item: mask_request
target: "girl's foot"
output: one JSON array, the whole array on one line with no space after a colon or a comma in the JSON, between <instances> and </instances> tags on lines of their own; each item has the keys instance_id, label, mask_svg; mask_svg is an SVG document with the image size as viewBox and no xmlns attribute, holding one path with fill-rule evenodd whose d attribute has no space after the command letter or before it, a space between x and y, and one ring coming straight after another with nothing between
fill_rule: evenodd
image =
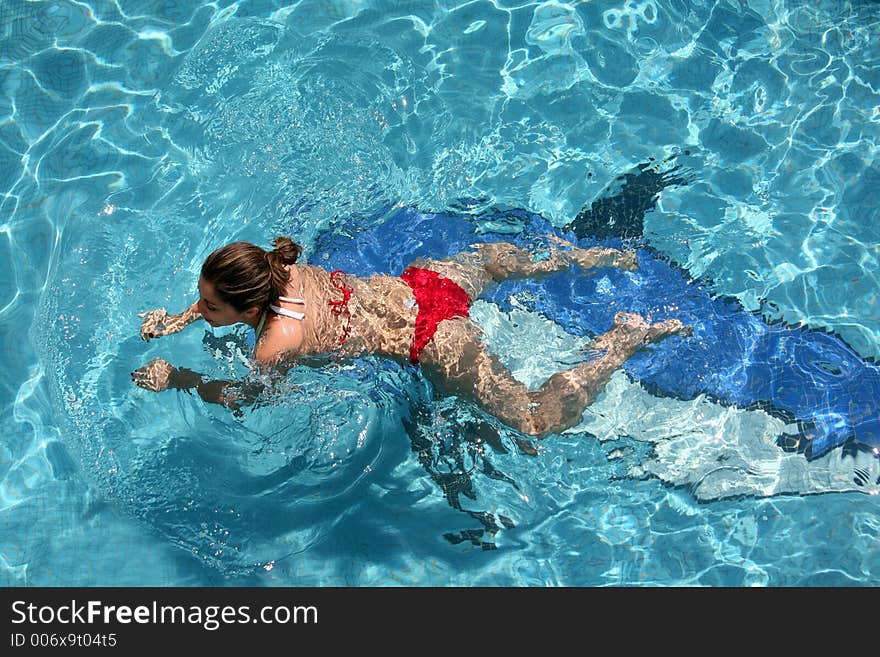
<instances>
[{"instance_id":1,"label":"girl's foot","mask_svg":"<svg viewBox=\"0 0 880 657\"><path fill-rule=\"evenodd\" d=\"M570 261L575 262L585 269L600 266L612 266L627 271L634 271L638 269L637 257L634 250L621 251L617 249L596 247L588 248L581 248L570 242L555 235L550 234L545 237L567 249L566 256Z\"/></svg>"},{"instance_id":2,"label":"girl's foot","mask_svg":"<svg viewBox=\"0 0 880 657\"><path fill-rule=\"evenodd\" d=\"M619 312L615 316L612 329L600 336L588 347L593 351L610 351L638 343L647 344L659 342L663 339L672 335L688 336L692 334L692 327L683 325L679 320L675 319L650 324L641 316L635 313Z\"/></svg>"},{"instance_id":3,"label":"girl's foot","mask_svg":"<svg viewBox=\"0 0 880 657\"><path fill-rule=\"evenodd\" d=\"M693 335L693 327L688 325L684 325L679 319L671 319L656 323L651 324L644 339L644 343L653 343L658 342L667 337L674 335L685 337Z\"/></svg>"},{"instance_id":4,"label":"girl's foot","mask_svg":"<svg viewBox=\"0 0 880 657\"><path fill-rule=\"evenodd\" d=\"M638 264L635 250L620 251L613 249L608 250L615 252L611 257L611 266L627 271L636 271L638 268Z\"/></svg>"}]
</instances>

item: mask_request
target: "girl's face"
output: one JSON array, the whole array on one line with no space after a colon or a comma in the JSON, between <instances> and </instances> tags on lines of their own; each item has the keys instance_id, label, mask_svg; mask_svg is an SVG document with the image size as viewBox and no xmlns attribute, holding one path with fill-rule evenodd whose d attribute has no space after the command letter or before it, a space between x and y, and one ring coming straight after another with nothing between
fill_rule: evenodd
<instances>
[{"instance_id":1,"label":"girl's face","mask_svg":"<svg viewBox=\"0 0 880 657\"><path fill-rule=\"evenodd\" d=\"M251 313L240 313L232 306L220 299L213 284L200 276L198 286L200 296L197 307L203 318L213 327L225 326L248 321Z\"/></svg>"}]
</instances>

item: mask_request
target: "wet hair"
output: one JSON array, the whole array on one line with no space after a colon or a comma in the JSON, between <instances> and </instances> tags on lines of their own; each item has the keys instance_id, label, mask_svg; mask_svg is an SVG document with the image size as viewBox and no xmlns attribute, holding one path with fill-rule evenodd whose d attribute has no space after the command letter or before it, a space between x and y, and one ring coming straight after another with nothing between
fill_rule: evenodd
<instances>
[{"instance_id":1,"label":"wet hair","mask_svg":"<svg viewBox=\"0 0 880 657\"><path fill-rule=\"evenodd\" d=\"M273 241L274 250L268 251L248 242L234 242L216 250L207 257L201 268L201 276L213 284L220 298L241 313L254 306L262 309L285 293L290 274L285 265L296 263L303 249L287 237L276 237Z\"/></svg>"}]
</instances>

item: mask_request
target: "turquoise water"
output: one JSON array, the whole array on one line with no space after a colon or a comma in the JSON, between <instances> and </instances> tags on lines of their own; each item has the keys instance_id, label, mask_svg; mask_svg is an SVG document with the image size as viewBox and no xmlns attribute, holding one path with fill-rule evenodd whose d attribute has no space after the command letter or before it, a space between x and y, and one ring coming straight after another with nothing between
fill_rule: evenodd
<instances>
[{"instance_id":1,"label":"turquoise water","mask_svg":"<svg viewBox=\"0 0 880 657\"><path fill-rule=\"evenodd\" d=\"M464 198L479 199L473 208L529 208L561 226L635 164L672 155L693 173L692 184L666 189L644 223L649 244L751 311L839 334L865 359L880 356L878 145L880 133L880 6L872 2L706 2L611 0L579 3L447 2L114 2L3 2L0 8L0 276L2 444L0 448L0 583L7 585L877 585L880 581L880 505L857 470L877 474L876 459L859 463L839 449L818 463L766 447L779 422L759 411L658 398L618 375L577 429L541 442L538 457L522 455L506 433L501 445L465 441L460 428L480 412L457 399L434 401L421 378L378 359L293 371L284 390L242 419L178 392L157 395L133 388L127 373L156 356L224 379L244 373L238 334L199 327L146 345L137 338L138 311L163 306L178 312L192 301L200 262L215 247L238 238L264 244L275 234L292 234L317 265L316 235L345 228L346 216L379 212L392 205L443 211ZM517 374L532 384L577 351L577 341L528 311L509 315L484 302L473 311ZM709 494L700 484L718 444L742 445L742 459Z\"/></svg>"}]
</instances>

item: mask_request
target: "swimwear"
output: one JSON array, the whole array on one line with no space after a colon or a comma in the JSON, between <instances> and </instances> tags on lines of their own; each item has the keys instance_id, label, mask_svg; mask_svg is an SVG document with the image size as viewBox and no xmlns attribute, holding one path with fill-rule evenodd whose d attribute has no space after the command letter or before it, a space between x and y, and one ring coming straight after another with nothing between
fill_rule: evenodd
<instances>
[{"instance_id":1,"label":"swimwear","mask_svg":"<svg viewBox=\"0 0 880 657\"><path fill-rule=\"evenodd\" d=\"M339 342L340 346L346 341L350 334L351 328L351 314L348 304L354 289L344 281L347 274L341 270L334 270L330 275L331 285L342 293L342 298L338 300L330 300L329 305L333 314L346 316L346 322ZM267 307L277 314L302 321L305 317L304 313L290 310L271 304ZM254 351L264 326L268 311L264 311L255 330ZM303 299L280 296L278 300L301 305L305 305L305 300Z\"/></svg>"},{"instance_id":2,"label":"swimwear","mask_svg":"<svg viewBox=\"0 0 880 657\"><path fill-rule=\"evenodd\" d=\"M351 313L348 304L354 289L344 281L347 274L341 270L333 270L330 275L331 284L338 290L342 292L343 298L339 300L330 300L331 312L337 315L346 315L346 324L339 342L340 346L346 341L349 336L351 329Z\"/></svg>"},{"instance_id":3,"label":"swimwear","mask_svg":"<svg viewBox=\"0 0 880 657\"><path fill-rule=\"evenodd\" d=\"M461 287L449 278L442 277L435 271L409 266L400 276L412 289L419 308L416 320L415 334L410 349L410 362L417 365L419 353L432 339L440 322L455 317L468 317L472 299Z\"/></svg>"}]
</instances>

